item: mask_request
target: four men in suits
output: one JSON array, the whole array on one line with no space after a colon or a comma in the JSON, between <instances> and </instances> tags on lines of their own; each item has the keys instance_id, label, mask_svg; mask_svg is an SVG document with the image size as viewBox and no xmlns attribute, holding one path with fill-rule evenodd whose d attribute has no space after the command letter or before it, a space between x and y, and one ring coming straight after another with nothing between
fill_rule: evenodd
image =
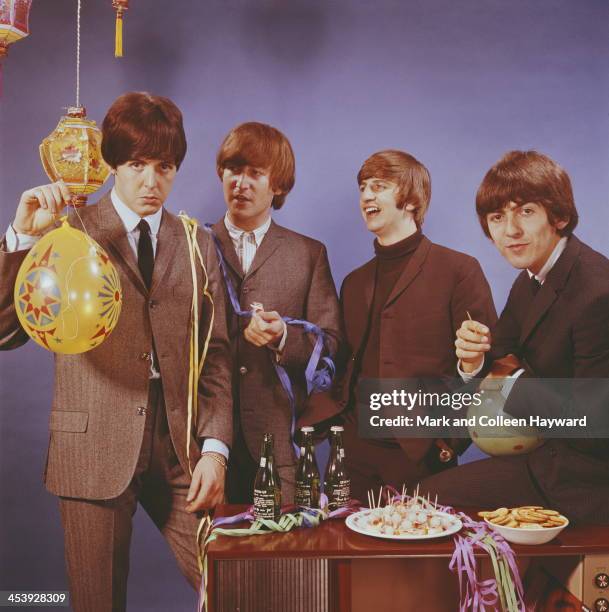
<instances>
[{"instance_id":1,"label":"four men in suits","mask_svg":"<svg viewBox=\"0 0 609 612\"><path fill-rule=\"evenodd\" d=\"M308 392L306 374L316 339L300 325L286 325L282 317L308 321L322 330L324 335L324 355L334 355L339 339L339 317L338 302L325 248L322 243L280 226L272 220L271 211L282 207L295 179L294 156L289 141L280 131L266 124L250 122L235 127L224 139L217 156L217 172L222 184L227 213L213 227L225 263L227 291L232 291L237 304L231 305L230 294L226 296L227 317L233 359L234 443L230 456L228 474L228 500L234 503L251 503L255 476L260 458L260 446L264 432L274 433L276 464L281 482L283 503L291 503L294 495L296 459L293 447L294 422L302 412ZM294 400L293 406L277 368L288 375ZM252 317L241 316L235 311L250 312L256 310Z\"/></svg>"},{"instance_id":2,"label":"four men in suits","mask_svg":"<svg viewBox=\"0 0 609 612\"><path fill-rule=\"evenodd\" d=\"M128 93L115 100L103 122L102 154L114 173L114 188L96 204L84 208L69 220L76 228L84 230L106 250L119 274L123 293L122 311L116 328L98 348L78 355L55 354L55 389L50 421L51 432L45 478L47 489L58 496L65 536L65 548L72 607L78 611L125 610L132 517L139 501L167 540L184 575L195 589L200 585L196 536L199 520L195 511L216 506L223 499L226 462L216 449L232 444L231 359L225 321L224 292L213 243L207 232L199 232L198 241L216 310L202 298L199 325L203 339L211 326L210 341L200 380L198 417L188 430L188 377L193 285L187 238L181 221L163 207L187 149L180 111L169 99L142 93ZM71 196L62 181L24 191L0 252L0 349L13 349L29 339L17 321L12 289L20 264L42 233L49 229ZM197 265L198 287L202 287L205 272Z\"/></svg>"},{"instance_id":3,"label":"four men in suits","mask_svg":"<svg viewBox=\"0 0 609 612\"><path fill-rule=\"evenodd\" d=\"M440 450L431 438L372 439L359 436L355 404L357 387L361 380L398 379L436 379L455 374L454 336L467 311L490 326L495 322L496 316L489 286L477 261L472 257L433 243L421 231L431 196L431 181L428 169L410 154L395 149L376 152L364 162L357 176L360 194L360 212L368 229L376 236L374 243L375 257L346 277L341 288L340 301L346 339L341 366L343 371L334 390L335 408L330 404L328 411L342 411L345 422L345 442L346 466L351 478L352 496L365 501L367 491L385 484L413 483L447 465L438 460Z\"/></svg>"},{"instance_id":4,"label":"four men in suits","mask_svg":"<svg viewBox=\"0 0 609 612\"><path fill-rule=\"evenodd\" d=\"M375 258L346 276L340 300L345 336L340 373L333 391L335 401L313 401L311 415L303 414L310 385L314 333L300 325L287 324L283 317L313 323L323 334L324 355L335 355L341 335L339 306L324 244L275 224L270 210L281 208L294 183L294 156L287 138L272 126L252 122L237 126L226 137L216 157L228 212L208 233L197 235L216 311L203 304L200 325L212 338L201 375L199 416L187 432L187 380L192 284L183 224L163 207L187 148L180 112L170 100L135 92L120 97L111 107L103 123L103 154L115 177L114 189L98 203L81 210L82 224L109 254L120 275L124 302L117 329L95 350L75 356L56 355L56 376L45 484L60 500L72 601L76 610L124 610L132 516L139 501L166 537L186 578L197 588L196 510L213 507L223 499L226 461L229 457L227 493L231 502L250 503L263 432L275 433L275 454L285 503L293 500L296 457L292 445L296 419L312 422L341 413L346 421L345 446L354 497L365 499L366 490L387 483L414 483L440 468L433 439L366 439L359 437L353 399L361 379L449 377L458 368L465 378L484 374L498 363L504 373L538 377L609 378L609 261L572 235L578 220L569 178L556 162L535 152L510 152L489 170L478 192L476 206L482 228L510 264L521 270L497 324L489 286L476 259L432 243L420 232L432 193L428 170L410 154L395 150L379 151L366 160L359 172L360 211L368 229L375 234ZM493 506L537 503L551 506L576 519L608 522L609 452L605 441L551 440L528 455L487 459L426 478L424 488L445 503ZM15 348L28 340L17 319L11 294L19 265L71 196L61 182L25 191L0 250L0 349Z\"/></svg>"},{"instance_id":5,"label":"four men in suits","mask_svg":"<svg viewBox=\"0 0 609 612\"><path fill-rule=\"evenodd\" d=\"M464 320L457 334L457 353L464 376L485 375L490 369L504 376L546 378L581 379L573 386L580 389L573 399L577 412L588 411L594 416L607 411L609 396L606 384L592 384L589 379L609 379L609 260L573 236L578 217L569 177L563 168L550 158L534 151L511 151L488 171L477 193L476 208L482 229L509 263L522 271L515 281L497 325L488 327L476 321ZM609 441L605 439L565 439L551 439L529 454L491 458L465 465L427 479L422 486L445 503L494 507L536 504L557 509L574 521L609 522ZM554 402L549 395L526 397L526 381L516 379L504 410L515 416L527 416L534 405L536 412L550 411Z\"/></svg>"}]
</instances>

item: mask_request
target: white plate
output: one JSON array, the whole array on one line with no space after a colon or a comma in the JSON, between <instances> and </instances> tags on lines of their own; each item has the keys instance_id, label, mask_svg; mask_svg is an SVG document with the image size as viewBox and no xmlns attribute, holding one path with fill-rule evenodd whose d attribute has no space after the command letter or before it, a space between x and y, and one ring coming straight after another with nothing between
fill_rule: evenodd
<instances>
[{"instance_id":1,"label":"white plate","mask_svg":"<svg viewBox=\"0 0 609 612\"><path fill-rule=\"evenodd\" d=\"M358 524L359 520L369 514L372 510L366 509L350 515L347 517L345 522L348 528L358 533L365 535L384 539L397 540L425 540L442 538L458 532L462 527L462 522L458 517L441 512L435 513L440 516L449 516L454 523L451 527L440 534L428 534L424 535L406 534L400 535L382 534L378 532L369 531Z\"/></svg>"}]
</instances>

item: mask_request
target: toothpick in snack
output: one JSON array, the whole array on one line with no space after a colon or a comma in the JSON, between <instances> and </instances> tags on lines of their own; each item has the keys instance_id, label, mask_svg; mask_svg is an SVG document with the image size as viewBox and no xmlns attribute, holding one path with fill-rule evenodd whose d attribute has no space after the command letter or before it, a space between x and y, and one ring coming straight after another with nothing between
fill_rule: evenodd
<instances>
[{"instance_id":1,"label":"toothpick in snack","mask_svg":"<svg viewBox=\"0 0 609 612\"><path fill-rule=\"evenodd\" d=\"M381 507L382 491L383 487L382 486L380 487L379 496L378 506L379 508Z\"/></svg>"},{"instance_id":2,"label":"toothpick in snack","mask_svg":"<svg viewBox=\"0 0 609 612\"><path fill-rule=\"evenodd\" d=\"M466 310L466 314L469 320L471 321L473 320L469 312L469 311Z\"/></svg>"},{"instance_id":3,"label":"toothpick in snack","mask_svg":"<svg viewBox=\"0 0 609 612\"><path fill-rule=\"evenodd\" d=\"M405 483L403 483L402 492L402 502L406 501L405 500L405 498L406 488Z\"/></svg>"},{"instance_id":4,"label":"toothpick in snack","mask_svg":"<svg viewBox=\"0 0 609 612\"><path fill-rule=\"evenodd\" d=\"M436 494L434 504L434 506L437 510L438 504L438 495Z\"/></svg>"}]
</instances>

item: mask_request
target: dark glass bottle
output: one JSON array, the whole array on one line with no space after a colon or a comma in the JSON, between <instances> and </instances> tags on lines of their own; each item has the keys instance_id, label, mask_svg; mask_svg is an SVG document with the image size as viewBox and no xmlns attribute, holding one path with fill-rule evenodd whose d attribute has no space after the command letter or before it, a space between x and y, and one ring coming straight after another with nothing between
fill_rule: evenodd
<instances>
[{"instance_id":1,"label":"dark glass bottle","mask_svg":"<svg viewBox=\"0 0 609 612\"><path fill-rule=\"evenodd\" d=\"M344 449L342 441L342 433L345 429L341 426L333 426L331 429L331 450L329 460L326 469L324 481L324 491L328 498L329 509L334 510L346 506L350 501L350 480L344 466Z\"/></svg>"},{"instance_id":2,"label":"dark glass bottle","mask_svg":"<svg viewBox=\"0 0 609 612\"><path fill-rule=\"evenodd\" d=\"M315 457L314 450L313 435L314 427L303 427L301 430L301 453L296 472L295 504L301 506L315 508L319 508L320 486L320 476Z\"/></svg>"},{"instance_id":3,"label":"dark glass bottle","mask_svg":"<svg viewBox=\"0 0 609 612\"><path fill-rule=\"evenodd\" d=\"M253 496L254 500L254 512L255 518L261 518L274 520L278 520L280 515L281 501L281 486L279 476L276 468L274 464L274 441L273 434L266 433L263 438L259 467L255 479Z\"/></svg>"}]
</instances>

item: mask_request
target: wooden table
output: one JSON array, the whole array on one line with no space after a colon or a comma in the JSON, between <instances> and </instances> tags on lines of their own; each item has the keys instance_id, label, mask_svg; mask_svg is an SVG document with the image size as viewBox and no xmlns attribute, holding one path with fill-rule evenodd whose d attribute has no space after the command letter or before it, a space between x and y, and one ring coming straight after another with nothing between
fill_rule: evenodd
<instances>
[{"instance_id":1,"label":"wooden table","mask_svg":"<svg viewBox=\"0 0 609 612\"><path fill-rule=\"evenodd\" d=\"M312 529L298 529L286 534L240 537L219 537L208 547L208 589L211 611L217 594L216 575L218 563L232 560L305 559L328 559L330 563L330 576L335 582L333 600L330 609L339 612L349 612L352 608L352 587L351 583L353 562L365 559L450 558L454 550L452 538L448 537L435 540L412 541L408 542L380 539L362 535L349 530L342 519L324 521L319 527ZM583 557L587 555L609 555L609 526L582 526L567 528L549 544L534 546L512 545L517 557ZM229 516L245 510L244 506L225 505L217 509L216 516ZM466 514L476 518L476 509L464 508Z\"/></svg>"}]
</instances>

